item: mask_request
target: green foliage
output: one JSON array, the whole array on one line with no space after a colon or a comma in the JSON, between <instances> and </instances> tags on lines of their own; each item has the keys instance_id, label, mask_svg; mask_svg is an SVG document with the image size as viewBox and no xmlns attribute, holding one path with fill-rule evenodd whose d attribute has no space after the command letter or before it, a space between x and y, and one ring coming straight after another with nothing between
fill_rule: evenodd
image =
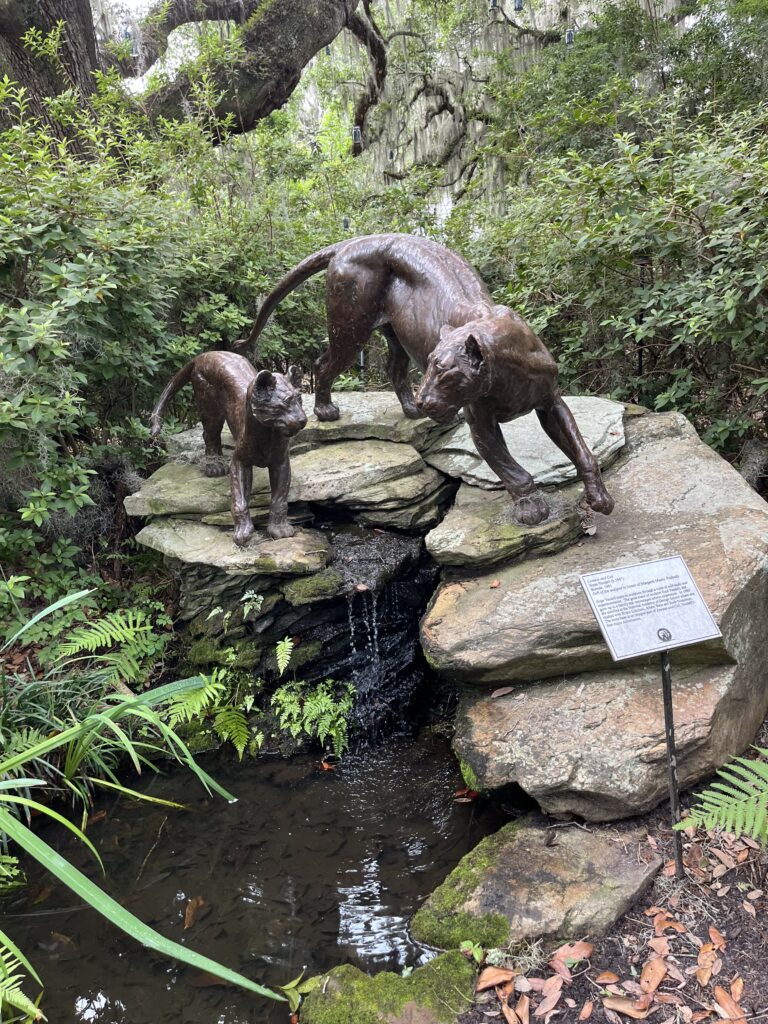
<instances>
[{"instance_id":1,"label":"green foliage","mask_svg":"<svg viewBox=\"0 0 768 1024\"><path fill-rule=\"evenodd\" d=\"M140 609L128 609L109 613L101 618L72 630L65 639L58 644L57 655L60 660L87 661L90 670L109 687L146 683L149 667L163 654L168 640L167 634L158 634L147 613ZM83 652L87 652L86 657L75 659Z\"/></svg>"},{"instance_id":2,"label":"green foliage","mask_svg":"<svg viewBox=\"0 0 768 1024\"><path fill-rule=\"evenodd\" d=\"M3 941L0 932L0 1020L5 1019L3 1012L3 1007L23 1013L29 1020L46 1019L38 1010L35 1004L21 991L24 980L24 965L21 958Z\"/></svg>"},{"instance_id":3,"label":"green foliage","mask_svg":"<svg viewBox=\"0 0 768 1024\"><path fill-rule=\"evenodd\" d=\"M702 793L686 819L674 827L681 829L693 824L708 829L719 828L737 835L747 834L764 844L768 843L768 760L768 749L757 748L758 759L738 757L717 772L718 777L724 781L714 783Z\"/></svg>"},{"instance_id":4,"label":"green foliage","mask_svg":"<svg viewBox=\"0 0 768 1024\"><path fill-rule=\"evenodd\" d=\"M293 681L280 686L272 696L271 703L277 714L280 728L286 731L294 738L303 736L309 739L317 739L324 747L327 742L334 754L339 757L348 747L348 718L353 708L355 689L352 684L345 684L337 687L332 681L327 680L313 687L304 682Z\"/></svg>"},{"instance_id":5,"label":"green foliage","mask_svg":"<svg viewBox=\"0 0 768 1024\"><path fill-rule=\"evenodd\" d=\"M294 646L293 639L286 637L277 643L276 648L276 658L279 674L282 676L290 663Z\"/></svg>"}]
</instances>

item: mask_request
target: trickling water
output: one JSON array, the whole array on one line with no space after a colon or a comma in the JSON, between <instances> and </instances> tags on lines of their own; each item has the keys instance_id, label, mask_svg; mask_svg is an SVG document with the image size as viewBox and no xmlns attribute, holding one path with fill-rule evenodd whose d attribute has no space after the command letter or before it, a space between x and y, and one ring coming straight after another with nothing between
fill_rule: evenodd
<instances>
[{"instance_id":1,"label":"trickling water","mask_svg":"<svg viewBox=\"0 0 768 1024\"><path fill-rule=\"evenodd\" d=\"M265 758L240 764L219 754L204 766L239 799L234 805L208 797L191 784L189 773L175 768L165 776L139 779L138 786L158 798L186 801L187 812L121 800L103 802L87 833L106 863L106 880L98 879L119 902L164 934L267 985L285 983L306 967L309 976L348 961L366 970L402 970L431 956L410 937L407 922L427 895L469 849L506 820L501 811L489 803L457 804L452 799L461 777L446 742L433 734L396 740L346 756L335 771L320 771L317 757ZM28 890L2 906L3 927L32 960L47 986L41 1009L58 1024L286 1024L286 1007L215 983L210 977L149 952L100 918L35 864L27 864ZM62 829L40 825L43 836L91 877L100 875L91 855ZM205 901L184 927L190 901L200 897Z\"/></svg>"}]
</instances>

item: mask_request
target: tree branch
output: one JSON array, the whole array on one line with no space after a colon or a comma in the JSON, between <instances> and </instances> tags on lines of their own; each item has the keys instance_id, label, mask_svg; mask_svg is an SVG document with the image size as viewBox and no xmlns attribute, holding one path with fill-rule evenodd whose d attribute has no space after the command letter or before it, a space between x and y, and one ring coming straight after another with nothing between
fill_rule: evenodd
<instances>
[{"instance_id":1,"label":"tree branch","mask_svg":"<svg viewBox=\"0 0 768 1024\"><path fill-rule=\"evenodd\" d=\"M356 13L351 14L347 21L347 27L358 40L367 48L371 67L369 76L364 92L358 100L354 113L354 124L364 130L368 113L380 98L387 75L387 53L385 41L370 11L370 0L362 0L366 15L365 19ZM356 157L363 151L363 142L355 144L353 151Z\"/></svg>"}]
</instances>

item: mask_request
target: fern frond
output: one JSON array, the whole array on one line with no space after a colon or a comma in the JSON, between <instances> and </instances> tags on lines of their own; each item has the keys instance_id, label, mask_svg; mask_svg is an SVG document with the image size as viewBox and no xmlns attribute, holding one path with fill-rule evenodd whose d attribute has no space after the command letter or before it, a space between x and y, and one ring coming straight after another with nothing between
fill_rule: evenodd
<instances>
[{"instance_id":1,"label":"fern frond","mask_svg":"<svg viewBox=\"0 0 768 1024\"><path fill-rule=\"evenodd\" d=\"M276 657L278 670L281 677L290 663L294 647L294 642L290 637L286 637L276 644Z\"/></svg>"},{"instance_id":2,"label":"fern frond","mask_svg":"<svg viewBox=\"0 0 768 1024\"><path fill-rule=\"evenodd\" d=\"M119 644L135 644L142 635L152 634L152 625L143 611L139 609L129 609L111 612L96 621L77 627L68 634L67 638L58 645L57 652L59 658L69 657L85 652L92 654Z\"/></svg>"},{"instance_id":3,"label":"fern frond","mask_svg":"<svg viewBox=\"0 0 768 1024\"><path fill-rule=\"evenodd\" d=\"M225 684L222 680L226 674L226 670L216 669L209 675L200 676L205 682L204 686L193 689L176 694L168 704L167 713L167 723L173 730L179 723L188 722L204 714L217 704L226 690Z\"/></svg>"},{"instance_id":4,"label":"fern frond","mask_svg":"<svg viewBox=\"0 0 768 1024\"><path fill-rule=\"evenodd\" d=\"M738 757L716 773L725 782L715 782L699 796L699 801L691 810L690 816L682 824L700 825L708 829L717 828L740 835L745 833L765 844L768 840L768 764L764 761ZM758 753L763 757L768 757L768 750L758 748Z\"/></svg>"},{"instance_id":5,"label":"fern frond","mask_svg":"<svg viewBox=\"0 0 768 1024\"><path fill-rule=\"evenodd\" d=\"M34 1020L45 1019L35 1004L25 994L22 989L24 979L23 966L18 957L5 944L0 942L0 1019L2 1019L2 1008L6 1006L26 1014Z\"/></svg>"},{"instance_id":6,"label":"fern frond","mask_svg":"<svg viewBox=\"0 0 768 1024\"><path fill-rule=\"evenodd\" d=\"M241 710L228 705L217 712L214 719L214 729L221 740L232 742L241 761L250 737L246 716Z\"/></svg>"}]
</instances>

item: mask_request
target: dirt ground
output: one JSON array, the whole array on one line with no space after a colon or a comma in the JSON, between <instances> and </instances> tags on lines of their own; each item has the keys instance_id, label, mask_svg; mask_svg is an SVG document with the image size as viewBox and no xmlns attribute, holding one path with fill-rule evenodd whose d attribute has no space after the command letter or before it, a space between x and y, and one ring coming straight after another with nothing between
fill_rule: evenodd
<instances>
[{"instance_id":1,"label":"dirt ground","mask_svg":"<svg viewBox=\"0 0 768 1024\"><path fill-rule=\"evenodd\" d=\"M555 1020L560 1024L586 1020L622 1024L633 1019L647 1019L656 1024L695 1024L702 1021L768 1021L768 853L752 838L690 828L683 837L686 878L678 881L674 876L673 849L668 807L661 807L653 814L626 824L645 826L650 845L660 853L666 864L643 899L604 936L566 943L534 944L519 957L503 960L500 973L493 974L487 962L480 970L475 1006L461 1017L458 1024L533 1024ZM758 743L768 747L768 730L764 728ZM684 796L684 808L695 802L695 792ZM562 827L589 827L573 823Z\"/></svg>"}]
</instances>

